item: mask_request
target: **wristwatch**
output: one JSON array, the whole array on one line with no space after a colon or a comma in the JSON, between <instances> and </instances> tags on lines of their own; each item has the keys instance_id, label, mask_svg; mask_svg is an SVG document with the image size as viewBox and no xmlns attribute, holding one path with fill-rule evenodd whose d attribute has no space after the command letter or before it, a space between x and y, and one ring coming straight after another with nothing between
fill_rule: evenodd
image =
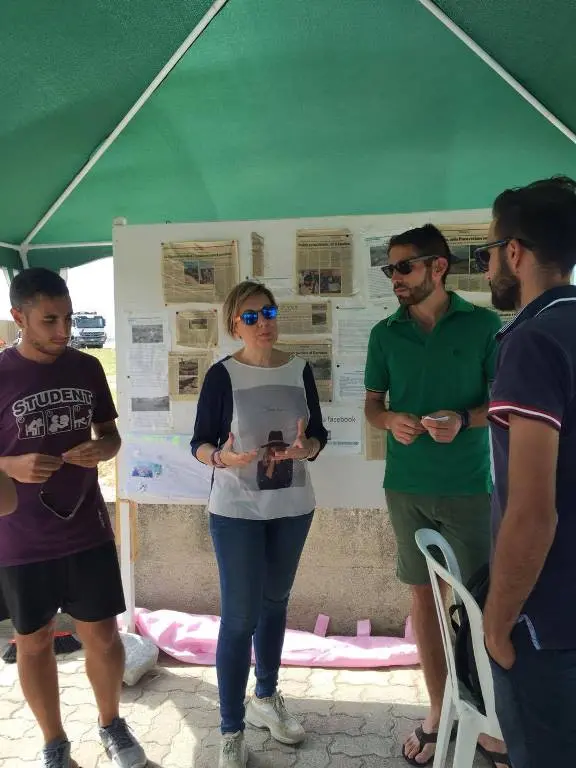
<instances>
[{"instance_id":1,"label":"wristwatch","mask_svg":"<svg viewBox=\"0 0 576 768\"><path fill-rule=\"evenodd\" d=\"M470 428L470 412L467 410L457 411L457 412L461 419L461 424L460 431Z\"/></svg>"}]
</instances>

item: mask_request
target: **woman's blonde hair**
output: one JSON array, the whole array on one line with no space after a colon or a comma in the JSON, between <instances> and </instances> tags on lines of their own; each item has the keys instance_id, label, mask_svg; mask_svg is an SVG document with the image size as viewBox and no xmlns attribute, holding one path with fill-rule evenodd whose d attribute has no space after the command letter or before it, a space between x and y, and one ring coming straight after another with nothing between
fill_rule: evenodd
<instances>
[{"instance_id":1,"label":"woman's blonde hair","mask_svg":"<svg viewBox=\"0 0 576 768\"><path fill-rule=\"evenodd\" d=\"M249 299L257 295L262 295L266 297L272 305L276 305L276 301L274 296L270 290L263 284L253 280L247 280L238 284L231 290L226 299L223 308L224 325L229 335L233 338L235 337L235 321L239 314L241 306Z\"/></svg>"}]
</instances>

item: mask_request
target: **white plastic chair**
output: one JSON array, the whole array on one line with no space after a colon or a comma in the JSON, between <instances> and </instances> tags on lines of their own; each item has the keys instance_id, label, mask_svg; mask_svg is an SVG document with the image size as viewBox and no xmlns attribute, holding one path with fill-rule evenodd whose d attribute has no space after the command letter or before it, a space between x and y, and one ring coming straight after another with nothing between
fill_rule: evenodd
<instances>
[{"instance_id":1,"label":"white plastic chair","mask_svg":"<svg viewBox=\"0 0 576 768\"><path fill-rule=\"evenodd\" d=\"M451 736L455 721L459 720L453 766L460 768L472 768L478 737L482 732L496 739L503 739L496 714L495 707L493 682L489 658L485 649L482 613L477 603L462 582L460 569L452 548L441 534L431 529L422 529L416 532L416 543L426 559L431 580L444 647L448 671L434 760L432 768L444 768ZM446 582L452 590L455 602L463 605L468 615L476 665L486 712L484 716L474 705L461 697L456 670L454 650L450 628L449 614L441 592L439 580ZM429 550L433 547L439 548L448 567L443 567Z\"/></svg>"}]
</instances>

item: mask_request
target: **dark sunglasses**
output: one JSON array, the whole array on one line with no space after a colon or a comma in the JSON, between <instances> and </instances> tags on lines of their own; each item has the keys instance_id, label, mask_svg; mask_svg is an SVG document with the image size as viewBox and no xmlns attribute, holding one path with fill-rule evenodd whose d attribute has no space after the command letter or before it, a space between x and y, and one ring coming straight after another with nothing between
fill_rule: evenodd
<instances>
[{"instance_id":1,"label":"dark sunglasses","mask_svg":"<svg viewBox=\"0 0 576 768\"><path fill-rule=\"evenodd\" d=\"M240 318L245 325L250 326L255 325L258 321L259 314L262 314L262 317L267 320L272 320L276 318L278 314L278 307L274 305L265 305L259 310L245 310L240 316Z\"/></svg>"},{"instance_id":2,"label":"dark sunglasses","mask_svg":"<svg viewBox=\"0 0 576 768\"><path fill-rule=\"evenodd\" d=\"M395 271L402 275L406 275L410 274L413 268L413 264L423 261L435 259L439 257L426 255L427 256L420 256L414 257L392 264L387 264L381 267L382 272L391 280Z\"/></svg>"},{"instance_id":3,"label":"dark sunglasses","mask_svg":"<svg viewBox=\"0 0 576 768\"><path fill-rule=\"evenodd\" d=\"M477 269L480 272L485 272L489 269L490 255L491 248L498 248L506 246L510 242L511 238L506 238L490 242L474 250L474 257Z\"/></svg>"},{"instance_id":4,"label":"dark sunglasses","mask_svg":"<svg viewBox=\"0 0 576 768\"><path fill-rule=\"evenodd\" d=\"M474 250L474 257L477 269L480 272L484 272L488 271L490 260L490 251L494 248L501 248L507 246L512 240L516 240L525 247L529 249L533 249L533 245L528 241L522 238L517 238L510 237L490 242Z\"/></svg>"}]
</instances>

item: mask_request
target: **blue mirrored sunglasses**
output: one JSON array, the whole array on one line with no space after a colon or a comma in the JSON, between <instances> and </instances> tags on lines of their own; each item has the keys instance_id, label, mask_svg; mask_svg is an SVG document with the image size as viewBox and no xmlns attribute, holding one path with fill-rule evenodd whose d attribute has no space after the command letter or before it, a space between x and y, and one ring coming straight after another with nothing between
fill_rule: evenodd
<instances>
[{"instance_id":1,"label":"blue mirrored sunglasses","mask_svg":"<svg viewBox=\"0 0 576 768\"><path fill-rule=\"evenodd\" d=\"M276 318L278 314L278 307L274 305L265 305L259 310L245 310L240 316L240 318L245 325L250 326L255 325L258 321L259 314L262 314L262 317L267 320L272 320Z\"/></svg>"}]
</instances>

